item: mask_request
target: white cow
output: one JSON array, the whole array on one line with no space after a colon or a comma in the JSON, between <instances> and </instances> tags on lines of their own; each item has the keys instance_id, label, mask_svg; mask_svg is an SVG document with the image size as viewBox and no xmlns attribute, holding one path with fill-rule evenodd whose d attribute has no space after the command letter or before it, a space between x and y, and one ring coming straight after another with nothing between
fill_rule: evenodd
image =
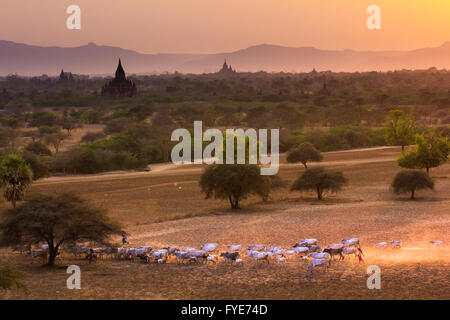
<instances>
[{"instance_id":1,"label":"white cow","mask_svg":"<svg viewBox=\"0 0 450 320\"><path fill-rule=\"evenodd\" d=\"M242 245L231 245L227 246L231 251L241 251L242 249Z\"/></svg>"},{"instance_id":2,"label":"white cow","mask_svg":"<svg viewBox=\"0 0 450 320\"><path fill-rule=\"evenodd\" d=\"M318 266L324 266L327 271L330 264L330 261L327 259L313 259L309 265L308 264L307 270L310 272L312 272L313 269Z\"/></svg>"},{"instance_id":3,"label":"white cow","mask_svg":"<svg viewBox=\"0 0 450 320\"><path fill-rule=\"evenodd\" d=\"M218 247L218 244L216 243L206 243L208 244L204 244L201 246L201 250L203 250L207 252L209 252L216 251Z\"/></svg>"},{"instance_id":4,"label":"white cow","mask_svg":"<svg viewBox=\"0 0 450 320\"><path fill-rule=\"evenodd\" d=\"M310 258L317 259L328 259L329 261L330 257L330 254L328 253L325 252L321 253L311 253L308 255Z\"/></svg>"}]
</instances>

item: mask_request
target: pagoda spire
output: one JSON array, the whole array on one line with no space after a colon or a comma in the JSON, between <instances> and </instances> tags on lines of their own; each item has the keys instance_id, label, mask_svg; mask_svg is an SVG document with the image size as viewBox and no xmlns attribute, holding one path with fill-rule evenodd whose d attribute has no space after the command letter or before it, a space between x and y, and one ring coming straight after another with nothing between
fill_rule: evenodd
<instances>
[{"instance_id":1,"label":"pagoda spire","mask_svg":"<svg viewBox=\"0 0 450 320\"><path fill-rule=\"evenodd\" d=\"M124 69L123 68L121 63L121 59L119 57L119 61L117 69L115 75L116 79L124 79L126 78Z\"/></svg>"}]
</instances>

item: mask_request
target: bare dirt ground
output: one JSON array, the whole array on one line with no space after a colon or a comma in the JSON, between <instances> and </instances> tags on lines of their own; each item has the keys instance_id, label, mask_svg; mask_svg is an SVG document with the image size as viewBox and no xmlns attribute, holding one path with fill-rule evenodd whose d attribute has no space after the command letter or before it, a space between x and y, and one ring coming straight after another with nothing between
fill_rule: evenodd
<instances>
[{"instance_id":1,"label":"bare dirt ground","mask_svg":"<svg viewBox=\"0 0 450 320\"><path fill-rule=\"evenodd\" d=\"M450 299L450 232L450 163L432 170L431 175L436 185L436 191L420 191L418 201L409 201L407 196L394 196L388 186L399 169L394 160L399 154L399 148L375 148L350 152L332 152L324 154L323 166L342 170L349 179L349 185L339 194L328 194L323 202L315 201L314 194L290 192L289 185L303 170L301 166L282 163L279 176L289 183L287 187L274 191L270 200L264 203L257 197L250 197L239 211L228 210L228 202L217 200L204 200L197 183L203 168L195 166L175 167L171 165L156 165L151 172L120 172L89 176L59 177L46 179L34 184L30 192L46 192L75 191L91 201L108 209L111 215L124 223L129 234L130 247L149 245L155 248L166 246L197 247L206 242L218 242L225 251L228 244L260 244L289 247L302 238L317 237L322 246L338 242L345 237L360 237L366 264L360 264L349 256L345 261L332 263L328 273L318 269L311 275L306 271L307 261L291 259L284 265L257 265L246 258L243 265L230 267L226 262L220 262L216 265L177 265L174 261L164 265L106 259L90 265L84 260L65 256L56 268L44 267L37 261L5 249L0 250L0 259L11 261L27 274L28 293L17 291L0 292L0 297L6 299L437 299ZM82 290L68 290L66 286L66 267L72 264L80 265L82 272ZM378 265L381 269L381 290L368 290L366 286L366 269L368 265ZM400 249L377 250L376 243L401 239L404 246ZM442 240L445 244L441 248L431 247L430 240Z\"/></svg>"}]
</instances>

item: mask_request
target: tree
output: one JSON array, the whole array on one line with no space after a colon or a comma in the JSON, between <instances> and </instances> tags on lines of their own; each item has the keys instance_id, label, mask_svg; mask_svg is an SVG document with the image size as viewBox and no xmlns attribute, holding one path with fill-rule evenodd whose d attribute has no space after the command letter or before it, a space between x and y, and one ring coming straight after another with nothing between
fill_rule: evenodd
<instances>
[{"instance_id":1,"label":"tree","mask_svg":"<svg viewBox=\"0 0 450 320\"><path fill-rule=\"evenodd\" d=\"M79 120L68 116L64 116L60 121L61 127L67 131L68 136L71 136L71 132L75 129L81 127Z\"/></svg>"},{"instance_id":2,"label":"tree","mask_svg":"<svg viewBox=\"0 0 450 320\"><path fill-rule=\"evenodd\" d=\"M48 165L47 163L49 162L44 161L45 158L37 155L31 152L27 152L26 150L22 152L22 156L23 158L30 167L33 173L33 181L50 176L50 170Z\"/></svg>"},{"instance_id":3,"label":"tree","mask_svg":"<svg viewBox=\"0 0 450 320\"><path fill-rule=\"evenodd\" d=\"M10 154L3 160L0 166L0 173L1 185L4 189L4 196L6 200L12 203L13 207L16 207L16 202L23 199L26 191L29 185L32 181L33 173L29 166L21 156L13 154Z\"/></svg>"},{"instance_id":4,"label":"tree","mask_svg":"<svg viewBox=\"0 0 450 320\"><path fill-rule=\"evenodd\" d=\"M17 270L12 264L6 262L0 261L0 289L11 289L15 288L26 289L25 283L23 281L25 274L21 271Z\"/></svg>"},{"instance_id":5,"label":"tree","mask_svg":"<svg viewBox=\"0 0 450 320\"><path fill-rule=\"evenodd\" d=\"M385 138L386 142L390 145L402 147L402 152L404 151L404 147L413 143L414 141L415 130L415 126L414 121L412 117L404 114L403 110L390 110L389 112L390 114L385 124L385 131L386 129Z\"/></svg>"},{"instance_id":6,"label":"tree","mask_svg":"<svg viewBox=\"0 0 450 320\"><path fill-rule=\"evenodd\" d=\"M48 144L52 145L54 147L55 153L58 153L60 147L64 139L65 140L67 137L67 135L61 132L56 133L50 134L44 137L44 141Z\"/></svg>"},{"instance_id":7,"label":"tree","mask_svg":"<svg viewBox=\"0 0 450 320\"><path fill-rule=\"evenodd\" d=\"M327 190L331 190L333 192L337 192L346 184L348 180L344 176L342 172L338 171L330 171L326 170L322 167L315 167L306 170L294 183L291 188L291 190L297 190L302 191L311 190L315 190L317 194L318 200L323 200L323 192Z\"/></svg>"},{"instance_id":8,"label":"tree","mask_svg":"<svg viewBox=\"0 0 450 320\"><path fill-rule=\"evenodd\" d=\"M52 154L51 151L46 145L39 141L33 141L35 142L30 142L24 149L27 151L32 153L36 155L46 155L50 156Z\"/></svg>"},{"instance_id":9,"label":"tree","mask_svg":"<svg viewBox=\"0 0 450 320\"><path fill-rule=\"evenodd\" d=\"M415 191L418 190L427 188L434 189L434 183L431 179L425 172L418 170L402 170L396 175L391 185L394 193L398 194L407 193L411 193L410 199L414 201Z\"/></svg>"},{"instance_id":10,"label":"tree","mask_svg":"<svg viewBox=\"0 0 450 320\"><path fill-rule=\"evenodd\" d=\"M419 135L416 135L416 148L400 156L397 160L398 165L404 168L415 169L421 169L425 168L428 175L430 168L437 167L447 162L449 157L450 149L450 144L447 138L441 138L434 134L423 134Z\"/></svg>"},{"instance_id":11,"label":"tree","mask_svg":"<svg viewBox=\"0 0 450 320\"><path fill-rule=\"evenodd\" d=\"M362 120L362 112L361 107L365 102L364 98L359 96L358 96L354 98L354 102L357 106L358 110L358 124L356 125L360 125Z\"/></svg>"},{"instance_id":12,"label":"tree","mask_svg":"<svg viewBox=\"0 0 450 320\"><path fill-rule=\"evenodd\" d=\"M110 236L121 233L121 226L109 218L102 209L92 207L86 201L71 193L65 193L56 195L37 195L14 208L5 212L0 227L0 244L4 246L27 245L37 244L43 242L47 244L49 249L48 261L48 265L53 266L56 258L63 243L75 243L79 241L91 241L99 243L106 243Z\"/></svg>"},{"instance_id":13,"label":"tree","mask_svg":"<svg viewBox=\"0 0 450 320\"><path fill-rule=\"evenodd\" d=\"M211 165L206 168L200 179L200 184L202 192L206 194L206 200L214 196L215 198L228 199L232 209L238 209L240 200L246 199L251 194L256 194L266 199L270 192L270 185L271 179L260 174L260 168L258 165L242 164L219 164L217 165Z\"/></svg>"},{"instance_id":14,"label":"tree","mask_svg":"<svg viewBox=\"0 0 450 320\"><path fill-rule=\"evenodd\" d=\"M288 162L293 163L301 162L307 170L307 162L310 161L316 161L320 162L323 158L320 152L314 146L314 145L308 142L304 142L288 154L287 159Z\"/></svg>"}]
</instances>

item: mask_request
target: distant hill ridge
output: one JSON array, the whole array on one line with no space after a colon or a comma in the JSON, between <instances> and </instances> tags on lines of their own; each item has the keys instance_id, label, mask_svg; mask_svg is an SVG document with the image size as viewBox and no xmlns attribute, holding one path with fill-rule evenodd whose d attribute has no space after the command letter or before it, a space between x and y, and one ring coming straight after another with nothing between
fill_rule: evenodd
<instances>
[{"instance_id":1,"label":"distant hill ridge","mask_svg":"<svg viewBox=\"0 0 450 320\"><path fill-rule=\"evenodd\" d=\"M123 49L119 47L97 45L93 43L77 47L45 47L28 45L0 39L0 77L13 73L26 76L46 74L53 76L58 74L63 69L78 74L112 74L117 64L118 58L122 59L125 71L129 74L133 73L142 74L171 72L192 73L205 73L218 72L225 59L239 72L255 72L259 71L276 72L308 72L314 69L318 71L330 70L337 72L374 71L381 71L405 69L427 69L431 67L450 69L450 41L436 48L425 48L408 51L380 51L324 50L311 47L286 47L277 45L263 44L228 53L204 54L142 54L136 51Z\"/></svg>"}]
</instances>

